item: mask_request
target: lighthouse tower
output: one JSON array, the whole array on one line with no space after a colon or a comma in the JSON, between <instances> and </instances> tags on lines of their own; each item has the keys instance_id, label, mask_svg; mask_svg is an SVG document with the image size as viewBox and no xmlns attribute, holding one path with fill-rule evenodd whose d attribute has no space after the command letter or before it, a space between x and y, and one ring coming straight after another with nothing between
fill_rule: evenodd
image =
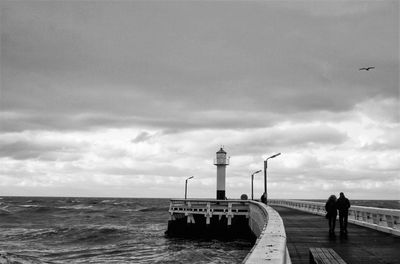
<instances>
[{"instance_id":1,"label":"lighthouse tower","mask_svg":"<svg viewBox=\"0 0 400 264\"><path fill-rule=\"evenodd\" d=\"M224 200L226 196L225 195L225 186L226 170L226 166L229 165L229 159L226 154L228 154L223 150L222 146L218 152L216 152L216 158L214 161L214 165L218 166L217 167L217 184L216 199L219 200Z\"/></svg>"}]
</instances>

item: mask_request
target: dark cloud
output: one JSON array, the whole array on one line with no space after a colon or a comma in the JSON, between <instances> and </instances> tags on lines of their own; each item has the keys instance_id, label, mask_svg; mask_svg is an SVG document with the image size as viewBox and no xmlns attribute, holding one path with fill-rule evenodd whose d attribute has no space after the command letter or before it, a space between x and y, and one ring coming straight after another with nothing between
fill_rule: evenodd
<instances>
[{"instance_id":1,"label":"dark cloud","mask_svg":"<svg viewBox=\"0 0 400 264\"><path fill-rule=\"evenodd\" d=\"M128 127L145 127L161 129L168 133L199 129L228 129L253 128L270 126L281 120L279 116L275 115L260 113L248 113L241 111L220 111L200 112L172 111L168 109L161 114L154 113L147 115L112 115L109 113L91 113L72 115L61 115L52 113L40 114L41 113L16 114L12 115L4 114L0 129L5 132L21 131L26 130L52 130L71 131L86 130L113 127L119 128Z\"/></svg>"},{"instance_id":2,"label":"dark cloud","mask_svg":"<svg viewBox=\"0 0 400 264\"><path fill-rule=\"evenodd\" d=\"M142 132L135 137L135 138L130 141L133 143L138 143L143 142L148 140L153 136L147 132L144 131Z\"/></svg>"},{"instance_id":3,"label":"dark cloud","mask_svg":"<svg viewBox=\"0 0 400 264\"><path fill-rule=\"evenodd\" d=\"M36 160L44 160L53 161L57 160L62 161L68 161L77 160L81 157L80 153L84 148L86 144L74 144L70 143L53 141L54 142L48 142L40 140L35 141L23 140L12 141L0 140L0 157L4 157L13 159L18 160L27 160L31 159Z\"/></svg>"},{"instance_id":4,"label":"dark cloud","mask_svg":"<svg viewBox=\"0 0 400 264\"><path fill-rule=\"evenodd\" d=\"M216 110L241 111L260 114L269 113L293 114L305 112L339 112L351 110L359 102L378 95L385 98L396 97L398 93L398 27L395 10L391 5L375 5L358 16L332 17L326 20L310 15L308 11L271 3L169 3L115 2L111 3L69 2L3 2L1 19L2 25L2 90L1 107L3 111L19 112L32 115L32 119L14 125L6 123L5 127L34 129L41 125L63 129L89 126L93 123L102 126L130 126L139 122L162 126L162 121L196 127L211 127L224 121L209 116L198 122L189 120L190 113ZM359 73L358 68L366 64L377 66L375 71ZM80 114L99 114L83 122L77 120ZM370 23L370 17L387 11L384 18ZM178 120L181 113L189 113L184 122Z\"/></svg>"}]
</instances>

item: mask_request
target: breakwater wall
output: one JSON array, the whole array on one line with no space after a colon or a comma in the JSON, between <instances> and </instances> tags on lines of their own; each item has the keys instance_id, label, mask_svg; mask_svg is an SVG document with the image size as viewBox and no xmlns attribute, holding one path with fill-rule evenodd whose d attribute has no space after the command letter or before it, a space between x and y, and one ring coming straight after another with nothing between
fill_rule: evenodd
<instances>
[{"instance_id":1,"label":"breakwater wall","mask_svg":"<svg viewBox=\"0 0 400 264\"><path fill-rule=\"evenodd\" d=\"M348 222L373 229L383 232L389 233L400 237L400 210L392 209L379 208L358 206L351 206L349 209L349 213ZM276 205L296 209L302 211L325 216L326 213L325 208L325 203L317 202L306 201L296 200L281 200L273 199L268 201L270 205Z\"/></svg>"},{"instance_id":2,"label":"breakwater wall","mask_svg":"<svg viewBox=\"0 0 400 264\"><path fill-rule=\"evenodd\" d=\"M166 233L173 236L192 235L198 235L202 236L211 234L216 236L241 237L252 235L255 239L255 244L243 262L246 264L262 263L275 264L286 264L291 263L289 255L286 246L286 235L282 220L278 213L271 207L259 202L244 200L220 200L192 199L188 200L176 199L171 201L169 210L170 218L168 225L168 229Z\"/></svg>"}]
</instances>

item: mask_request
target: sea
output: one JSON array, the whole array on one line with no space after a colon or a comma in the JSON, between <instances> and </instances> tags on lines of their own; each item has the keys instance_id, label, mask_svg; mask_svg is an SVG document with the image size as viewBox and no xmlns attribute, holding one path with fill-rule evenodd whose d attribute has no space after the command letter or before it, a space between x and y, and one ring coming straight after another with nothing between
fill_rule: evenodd
<instances>
[{"instance_id":1,"label":"sea","mask_svg":"<svg viewBox=\"0 0 400 264\"><path fill-rule=\"evenodd\" d=\"M172 238L165 235L169 216L168 211L170 199L113 198L78 198L56 197L0 197L0 264L7 263L23 264L28 263L160 263L241 263L252 247L254 241L239 239L226 240L185 238ZM355 205L385 208L400 209L400 202L396 200L356 200L351 203Z\"/></svg>"},{"instance_id":2,"label":"sea","mask_svg":"<svg viewBox=\"0 0 400 264\"><path fill-rule=\"evenodd\" d=\"M183 263L241 263L252 247L254 241L239 239L228 240L184 238L172 238L165 235L169 217L169 199L110 198L24 197L0 197L0 264L7 263L19 264L54 263Z\"/></svg>"}]
</instances>

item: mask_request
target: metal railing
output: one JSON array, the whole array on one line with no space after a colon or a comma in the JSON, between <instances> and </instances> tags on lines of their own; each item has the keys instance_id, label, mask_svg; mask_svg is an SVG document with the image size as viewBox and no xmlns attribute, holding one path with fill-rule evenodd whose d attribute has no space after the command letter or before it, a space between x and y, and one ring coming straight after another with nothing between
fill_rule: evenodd
<instances>
[{"instance_id":1,"label":"metal railing","mask_svg":"<svg viewBox=\"0 0 400 264\"><path fill-rule=\"evenodd\" d=\"M217 200L195 199L172 199L170 202L169 212L170 214L170 220L174 220L177 214L178 215L184 214L187 218L187 223L194 223L194 215L198 214L199 215L203 214L206 218L206 224L209 224L212 216L215 215L221 216L223 215L227 217L228 221L228 225L231 225L232 218L236 215L243 215L248 217L249 213L249 208L247 200Z\"/></svg>"},{"instance_id":2,"label":"metal railing","mask_svg":"<svg viewBox=\"0 0 400 264\"><path fill-rule=\"evenodd\" d=\"M348 222L363 226L384 232L393 234L400 237L400 210L370 207L358 206L350 206L349 211ZM278 205L295 209L319 215L326 215L325 207L325 203L317 202L306 201L296 200L276 200L272 199L268 202L273 205Z\"/></svg>"}]
</instances>

